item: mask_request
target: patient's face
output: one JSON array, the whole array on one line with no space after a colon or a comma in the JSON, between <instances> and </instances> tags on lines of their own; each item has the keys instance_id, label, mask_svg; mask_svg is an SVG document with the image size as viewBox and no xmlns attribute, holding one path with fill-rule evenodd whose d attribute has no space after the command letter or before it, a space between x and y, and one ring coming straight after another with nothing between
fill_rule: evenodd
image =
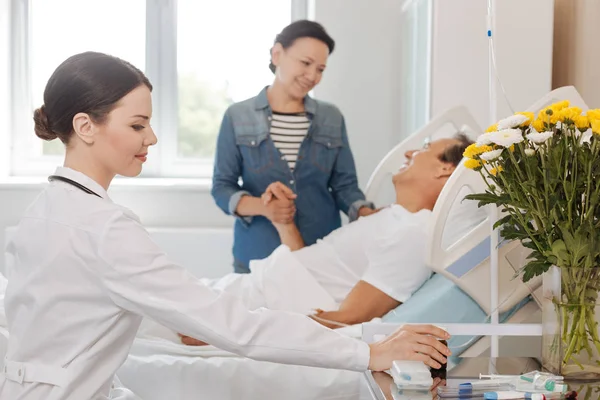
<instances>
[{"instance_id":1,"label":"patient's face","mask_svg":"<svg viewBox=\"0 0 600 400\"><path fill-rule=\"evenodd\" d=\"M441 139L430 142L426 142L421 149L407 151L405 154L406 161L400 168L393 178L394 184L401 183L407 183L413 181L423 185L429 182L437 181L439 177L445 175L449 168L454 169L454 167L440 160L447 147L460 143L457 139Z\"/></svg>"}]
</instances>

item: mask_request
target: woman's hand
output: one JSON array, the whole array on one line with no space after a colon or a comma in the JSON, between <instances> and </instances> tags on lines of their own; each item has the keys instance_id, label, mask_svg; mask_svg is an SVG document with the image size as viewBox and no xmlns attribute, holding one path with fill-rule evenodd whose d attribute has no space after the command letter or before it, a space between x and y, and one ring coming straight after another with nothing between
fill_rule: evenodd
<instances>
[{"instance_id":1,"label":"woman's hand","mask_svg":"<svg viewBox=\"0 0 600 400\"><path fill-rule=\"evenodd\" d=\"M447 358L451 353L447 346L441 343L437 338L447 340L450 334L439 328L431 325L406 325L381 341L370 345L371 351L371 356L369 364L369 369L376 371L383 371L391 368L392 362L396 360L400 360L421 361L432 368L439 369L441 365L447 362Z\"/></svg>"},{"instance_id":2,"label":"woman's hand","mask_svg":"<svg viewBox=\"0 0 600 400\"><path fill-rule=\"evenodd\" d=\"M358 212L359 217L363 217L371 215L376 213L380 211L381 209L382 208L375 209L365 206L364 206L360 208Z\"/></svg>"},{"instance_id":3,"label":"woman's hand","mask_svg":"<svg viewBox=\"0 0 600 400\"><path fill-rule=\"evenodd\" d=\"M294 202L297 196L289 187L280 182L274 182L268 186L265 192L261 197L264 207L264 216L268 218L273 224L289 224L293 222L296 210Z\"/></svg>"}]
</instances>

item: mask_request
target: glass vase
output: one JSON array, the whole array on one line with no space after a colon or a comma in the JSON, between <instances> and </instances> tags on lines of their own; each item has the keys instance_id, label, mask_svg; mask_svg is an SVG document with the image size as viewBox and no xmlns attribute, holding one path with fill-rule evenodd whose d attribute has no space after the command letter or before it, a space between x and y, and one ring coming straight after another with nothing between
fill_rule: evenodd
<instances>
[{"instance_id":1,"label":"glass vase","mask_svg":"<svg viewBox=\"0 0 600 400\"><path fill-rule=\"evenodd\" d=\"M581 267L561 268L553 266L543 275L542 322L542 364L544 369L557 375L561 375L570 380L595 380L600 379L600 337L598 331L598 316L600 316L600 305L598 301L598 293L600 289L600 268L585 268Z\"/></svg>"}]
</instances>

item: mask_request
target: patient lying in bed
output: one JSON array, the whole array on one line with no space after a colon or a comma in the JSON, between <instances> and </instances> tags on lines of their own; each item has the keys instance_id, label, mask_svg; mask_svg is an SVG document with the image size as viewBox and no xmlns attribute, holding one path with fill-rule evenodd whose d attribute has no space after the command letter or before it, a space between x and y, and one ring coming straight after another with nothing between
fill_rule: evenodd
<instances>
[{"instance_id":1,"label":"patient lying in bed","mask_svg":"<svg viewBox=\"0 0 600 400\"><path fill-rule=\"evenodd\" d=\"M450 139L442 139L428 143L422 149L406 152L406 162L392 178L396 194L396 203L374 214L342 227L311 246L305 247L295 224L276 225L283 244L267 258L250 262L251 274L230 274L216 280L203 281L216 290L226 291L241 297L251 310L263 307L305 313L324 325L334 328L365 322L384 315L408 299L431 275L431 271L425 264L426 238L431 212L446 181L461 160L463 151L471 142L463 134ZM286 198L286 187L277 183L270 186L268 192L279 199ZM183 336L183 343L193 345L205 344L201 341Z\"/></svg>"}]
</instances>

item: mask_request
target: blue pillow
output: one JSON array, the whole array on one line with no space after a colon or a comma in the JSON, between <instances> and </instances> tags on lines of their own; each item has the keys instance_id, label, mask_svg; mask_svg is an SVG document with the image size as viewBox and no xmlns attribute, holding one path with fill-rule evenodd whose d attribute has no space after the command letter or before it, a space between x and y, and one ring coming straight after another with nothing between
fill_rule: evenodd
<instances>
[{"instance_id":1,"label":"blue pillow","mask_svg":"<svg viewBox=\"0 0 600 400\"><path fill-rule=\"evenodd\" d=\"M474 300L451 281L440 274L435 274L426 281L407 301L385 315L381 320L386 323L483 323L488 322L487 315ZM447 342L455 357L461 353L477 340L477 336L454 336ZM530 300L529 296L510 310L500 315L500 322L505 321Z\"/></svg>"}]
</instances>

